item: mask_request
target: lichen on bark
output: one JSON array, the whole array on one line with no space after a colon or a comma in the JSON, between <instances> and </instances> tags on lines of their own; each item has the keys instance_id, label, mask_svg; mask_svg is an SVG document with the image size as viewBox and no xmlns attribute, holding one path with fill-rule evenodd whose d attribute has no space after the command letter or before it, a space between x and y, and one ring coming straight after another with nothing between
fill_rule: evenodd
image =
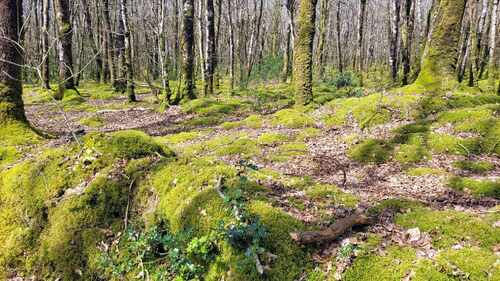
<instances>
[{"instance_id":1,"label":"lichen on bark","mask_svg":"<svg viewBox=\"0 0 500 281\"><path fill-rule=\"evenodd\" d=\"M421 70L416 83L424 87L428 90L434 91L449 88L457 83L456 74L456 65L457 63L461 26L466 4L466 0L439 0L435 16L434 27L428 43L426 49L422 62Z\"/></svg>"},{"instance_id":2,"label":"lichen on bark","mask_svg":"<svg viewBox=\"0 0 500 281\"><path fill-rule=\"evenodd\" d=\"M309 103L313 100L312 85L312 61L313 45L315 33L316 9L317 0L302 0L300 4L300 9L298 21L299 30L294 49L294 81L296 93L296 105L305 105Z\"/></svg>"}]
</instances>

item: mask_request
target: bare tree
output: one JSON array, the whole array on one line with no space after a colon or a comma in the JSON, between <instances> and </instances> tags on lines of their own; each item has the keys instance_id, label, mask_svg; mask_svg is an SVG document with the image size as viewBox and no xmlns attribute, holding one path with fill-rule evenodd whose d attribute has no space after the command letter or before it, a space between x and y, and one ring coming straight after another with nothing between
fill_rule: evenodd
<instances>
[{"instance_id":1,"label":"bare tree","mask_svg":"<svg viewBox=\"0 0 500 281\"><path fill-rule=\"evenodd\" d=\"M122 67L123 67L124 76L126 81L126 89L128 97L129 102L135 102L136 100L135 91L134 76L132 64L132 55L131 36L128 21L127 0L120 0L120 19L122 22L124 35L124 58Z\"/></svg>"},{"instance_id":2,"label":"bare tree","mask_svg":"<svg viewBox=\"0 0 500 281\"><path fill-rule=\"evenodd\" d=\"M214 91L214 75L216 63L216 49L215 40L216 42L215 33L215 16L214 5L213 0L207 0L206 13L206 46L207 50L206 55L206 61L205 68L206 66L205 75L205 95L208 96L213 95Z\"/></svg>"}]
</instances>

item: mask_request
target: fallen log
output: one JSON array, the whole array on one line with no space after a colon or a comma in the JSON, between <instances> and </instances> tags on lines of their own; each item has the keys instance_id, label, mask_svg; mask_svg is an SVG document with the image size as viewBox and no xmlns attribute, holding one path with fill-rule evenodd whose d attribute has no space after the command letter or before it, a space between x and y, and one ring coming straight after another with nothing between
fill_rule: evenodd
<instances>
[{"instance_id":1,"label":"fallen log","mask_svg":"<svg viewBox=\"0 0 500 281\"><path fill-rule=\"evenodd\" d=\"M358 212L354 214L345 218L339 220L331 226L326 229L317 231L297 232L289 233L293 240L301 244L319 244L333 241L355 226L363 226L372 224L374 221L374 219L364 214Z\"/></svg>"}]
</instances>

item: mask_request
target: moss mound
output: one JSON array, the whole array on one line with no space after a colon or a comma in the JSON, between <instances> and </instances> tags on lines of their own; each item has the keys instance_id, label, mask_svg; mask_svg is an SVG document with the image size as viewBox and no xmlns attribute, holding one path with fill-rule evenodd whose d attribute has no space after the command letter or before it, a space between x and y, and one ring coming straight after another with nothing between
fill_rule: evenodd
<instances>
[{"instance_id":1,"label":"moss mound","mask_svg":"<svg viewBox=\"0 0 500 281\"><path fill-rule=\"evenodd\" d=\"M477 180L469 178L461 177L453 177L448 181L448 186L454 189L461 191L465 191L471 193L475 197L481 198L482 197L492 197L500 200L500 182L495 181L481 180Z\"/></svg>"},{"instance_id":2,"label":"moss mound","mask_svg":"<svg viewBox=\"0 0 500 281\"><path fill-rule=\"evenodd\" d=\"M349 153L349 157L361 163L373 163L380 164L385 162L389 160L392 154L393 149L393 145L383 140L372 139L368 139L350 149Z\"/></svg>"},{"instance_id":3,"label":"moss mound","mask_svg":"<svg viewBox=\"0 0 500 281\"><path fill-rule=\"evenodd\" d=\"M311 127L315 125L314 119L305 113L297 109L285 109L278 112L274 114L272 119L271 124L275 126L281 126L289 128L300 128Z\"/></svg>"},{"instance_id":4,"label":"moss mound","mask_svg":"<svg viewBox=\"0 0 500 281\"><path fill-rule=\"evenodd\" d=\"M0 172L0 238L3 242L0 246L0 280L14 273L20 276L36 276L46 280L96 280L93 265L98 243L103 237L104 229L112 229L118 231L122 224L125 210L131 196L129 192L134 177L138 177L138 170L152 163L142 160L155 155L173 156L169 149L155 143L148 136L138 132L120 132L107 135L99 134L87 135L84 140L85 147L81 148L75 144L45 150L41 155L18 164L9 169Z\"/></svg>"},{"instance_id":5,"label":"moss mound","mask_svg":"<svg viewBox=\"0 0 500 281\"><path fill-rule=\"evenodd\" d=\"M155 141L153 138L142 132L138 131L120 131L111 134L93 133L85 137L85 146L91 149L93 149L103 154L107 154L114 158L135 159L157 154L163 156L173 156L173 152L169 149Z\"/></svg>"},{"instance_id":6,"label":"moss mound","mask_svg":"<svg viewBox=\"0 0 500 281\"><path fill-rule=\"evenodd\" d=\"M181 160L157 170L151 178L155 191L159 196L160 200L156 214L159 220L165 219L169 224L172 231L179 232L189 230L193 237L205 235L218 227L221 223L233 220L231 212L219 195L215 188L219 177L224 177L229 191L236 189L240 190L250 198L247 203L249 211L258 217L260 222L266 227L267 233L264 246L266 250L278 256L278 258L270 264L270 270L266 274L267 280L292 280L298 277L306 265L307 255L290 239L289 231L304 228L299 222L264 202L252 199L255 190L259 187L250 182L241 182L237 176L238 171L234 168L218 162L210 158L201 158L191 161ZM212 264L206 276L206 280L260 280L263 278L256 272L255 262L242 251L234 248L225 242L219 248L221 252Z\"/></svg>"}]
</instances>

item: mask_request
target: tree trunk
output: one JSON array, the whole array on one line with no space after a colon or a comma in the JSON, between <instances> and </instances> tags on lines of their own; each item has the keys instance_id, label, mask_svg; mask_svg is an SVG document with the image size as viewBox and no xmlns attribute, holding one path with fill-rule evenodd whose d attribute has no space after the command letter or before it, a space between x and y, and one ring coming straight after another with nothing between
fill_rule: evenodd
<instances>
[{"instance_id":1,"label":"tree trunk","mask_svg":"<svg viewBox=\"0 0 500 281\"><path fill-rule=\"evenodd\" d=\"M195 88L193 71L194 73L194 4L194 0L183 0L183 33L182 56L183 60L182 75L182 82L184 83L183 90L182 94L178 93L174 102L174 104L178 104L182 98L195 99L196 97L194 92Z\"/></svg>"},{"instance_id":2,"label":"tree trunk","mask_svg":"<svg viewBox=\"0 0 500 281\"><path fill-rule=\"evenodd\" d=\"M63 99L65 89L75 89L75 84L74 80L73 67L72 39L73 35L72 24L70 17L71 14L70 9L70 0L55 0L55 4L56 16L58 24L59 57L59 87L58 92L55 97L57 99Z\"/></svg>"},{"instance_id":3,"label":"tree trunk","mask_svg":"<svg viewBox=\"0 0 500 281\"><path fill-rule=\"evenodd\" d=\"M205 42L204 21L204 17L203 15L205 0L199 0L198 3L198 9L197 20L198 24L196 25L197 29L198 48L199 54L199 58L198 58L201 75L201 77L203 81L203 85L206 84L205 77L205 73L206 65L205 67L206 57Z\"/></svg>"},{"instance_id":4,"label":"tree trunk","mask_svg":"<svg viewBox=\"0 0 500 281\"><path fill-rule=\"evenodd\" d=\"M337 0L337 5L336 18L337 16L336 25L336 33L337 37L336 44L338 59L338 69L340 73L343 73L344 71L343 58L343 54L341 38L341 0Z\"/></svg>"},{"instance_id":5,"label":"tree trunk","mask_svg":"<svg viewBox=\"0 0 500 281\"><path fill-rule=\"evenodd\" d=\"M324 76L325 64L325 56L324 52L326 41L326 33L327 25L329 17L329 0L321 0L320 5L320 13L319 34L317 52L317 59L318 75L321 80Z\"/></svg>"},{"instance_id":6,"label":"tree trunk","mask_svg":"<svg viewBox=\"0 0 500 281\"><path fill-rule=\"evenodd\" d=\"M364 27L366 8L367 0L360 0L359 14L358 19L358 24L357 45L357 50L355 60L356 60L355 65L355 69L360 73L362 72L363 68L364 59L363 54L364 54L363 50L364 32Z\"/></svg>"},{"instance_id":7,"label":"tree trunk","mask_svg":"<svg viewBox=\"0 0 500 281\"><path fill-rule=\"evenodd\" d=\"M207 50L206 55L206 59L205 82L205 91L204 89L205 96L209 96L213 95L214 91L214 76L216 60L215 32L215 13L213 0L207 0L206 15L206 43Z\"/></svg>"},{"instance_id":8,"label":"tree trunk","mask_svg":"<svg viewBox=\"0 0 500 281\"><path fill-rule=\"evenodd\" d=\"M113 42L111 22L110 17L109 4L109 0L103 0L104 31L103 36L104 45L106 46L106 58L109 71L109 80L114 84L116 80L116 70L114 56L115 51L114 50L114 46Z\"/></svg>"},{"instance_id":9,"label":"tree trunk","mask_svg":"<svg viewBox=\"0 0 500 281\"><path fill-rule=\"evenodd\" d=\"M488 72L490 84L495 89L495 84L498 77L498 71L496 63L499 50L496 50L496 43L497 23L499 0L494 0L493 2L491 18L491 25L489 37L489 53Z\"/></svg>"},{"instance_id":10,"label":"tree trunk","mask_svg":"<svg viewBox=\"0 0 500 281\"><path fill-rule=\"evenodd\" d=\"M398 56L399 52L400 24L400 20L401 0L392 0L392 4L389 2L392 19L390 19L390 29L389 33L390 49L390 57L391 75L393 82L396 82L398 77L399 60Z\"/></svg>"},{"instance_id":11,"label":"tree trunk","mask_svg":"<svg viewBox=\"0 0 500 281\"><path fill-rule=\"evenodd\" d=\"M232 11L232 0L227 0L228 17L229 25L229 64L230 70L229 68L230 74L229 72L230 78L230 89L232 93L234 89L235 79L235 44L234 27Z\"/></svg>"},{"instance_id":12,"label":"tree trunk","mask_svg":"<svg viewBox=\"0 0 500 281\"><path fill-rule=\"evenodd\" d=\"M95 38L98 35L94 31L92 23L90 8L88 4L87 0L81 0L85 21L85 32L87 36L92 50L96 65L96 69L95 80L100 81L103 74L102 65L102 58L101 54L99 50L99 41Z\"/></svg>"},{"instance_id":13,"label":"tree trunk","mask_svg":"<svg viewBox=\"0 0 500 281\"><path fill-rule=\"evenodd\" d=\"M41 39L42 55L41 74L42 84L45 89L50 89L50 63L49 56L50 58L49 45L50 45L49 40L49 31L50 17L49 10L50 0L42 0L42 32Z\"/></svg>"},{"instance_id":14,"label":"tree trunk","mask_svg":"<svg viewBox=\"0 0 500 281\"><path fill-rule=\"evenodd\" d=\"M246 77L244 77L243 82L244 87L248 86L249 81L253 68L257 55L257 49L259 45L258 43L260 39L261 25L262 21L263 9L263 0L260 0L260 3L257 17L254 23L254 28L255 32L252 33L249 45L248 57L246 69Z\"/></svg>"},{"instance_id":15,"label":"tree trunk","mask_svg":"<svg viewBox=\"0 0 500 281\"><path fill-rule=\"evenodd\" d=\"M294 77L296 96L296 105L307 105L313 100L312 83L312 61L313 45L315 33L316 9L317 0L301 0L300 11L298 22L298 36L295 43L294 58Z\"/></svg>"},{"instance_id":16,"label":"tree trunk","mask_svg":"<svg viewBox=\"0 0 500 281\"><path fill-rule=\"evenodd\" d=\"M430 36L430 40L427 45L425 53L423 58L421 71L416 82L418 84L432 91L446 88L453 85L456 81L456 67L458 55L458 48L460 37L461 25L465 9L466 0L440 0L439 7L437 10L435 25Z\"/></svg>"},{"instance_id":17,"label":"tree trunk","mask_svg":"<svg viewBox=\"0 0 500 281\"><path fill-rule=\"evenodd\" d=\"M27 122L25 116L22 95L22 82L21 68L23 51L20 47L20 29L22 18L22 6L19 1L13 0L2 0L0 3L0 91L0 126L15 121Z\"/></svg>"},{"instance_id":18,"label":"tree trunk","mask_svg":"<svg viewBox=\"0 0 500 281\"><path fill-rule=\"evenodd\" d=\"M285 0L285 10L287 14L287 22L285 30L286 34L286 38L284 56L284 63L282 73L282 82L287 82L288 78L291 76L292 72L293 49L294 35L294 0Z\"/></svg>"},{"instance_id":19,"label":"tree trunk","mask_svg":"<svg viewBox=\"0 0 500 281\"><path fill-rule=\"evenodd\" d=\"M168 104L171 102L171 95L172 95L170 87L169 80L168 68L166 64L167 51L166 48L166 38L165 25L166 15L165 17L166 11L166 0L160 0L160 22L158 26L157 39L158 37L158 55L160 63L161 79L162 83L162 87L165 97L165 103Z\"/></svg>"},{"instance_id":20,"label":"tree trunk","mask_svg":"<svg viewBox=\"0 0 500 281\"><path fill-rule=\"evenodd\" d=\"M128 21L127 4L127 0L120 0L120 15L123 26L124 38L124 61L123 68L124 76L126 84L126 89L128 97L129 102L135 102L136 100L135 91L134 76L132 64L132 50L129 26Z\"/></svg>"},{"instance_id":21,"label":"tree trunk","mask_svg":"<svg viewBox=\"0 0 500 281\"><path fill-rule=\"evenodd\" d=\"M404 44L402 61L403 59L403 74L402 85L409 85L409 77L411 69L411 58L413 41L414 27L414 5L413 0L406 0L405 5L405 31L403 43Z\"/></svg>"}]
</instances>

